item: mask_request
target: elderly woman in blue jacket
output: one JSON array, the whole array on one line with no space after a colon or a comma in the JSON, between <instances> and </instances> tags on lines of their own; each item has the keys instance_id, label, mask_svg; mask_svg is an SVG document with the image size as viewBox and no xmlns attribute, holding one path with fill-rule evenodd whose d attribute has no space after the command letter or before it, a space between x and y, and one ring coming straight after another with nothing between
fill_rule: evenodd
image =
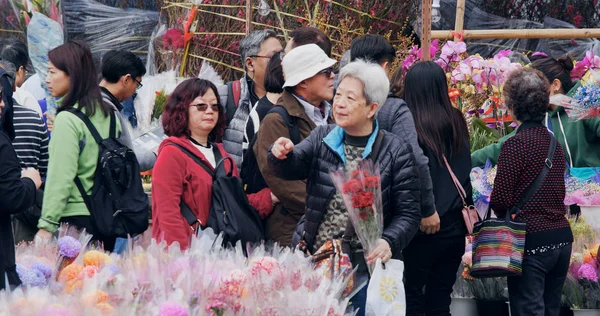
<instances>
[{"instance_id":1,"label":"elderly woman in blue jacket","mask_svg":"<svg viewBox=\"0 0 600 316\"><path fill-rule=\"evenodd\" d=\"M349 218L341 196L337 191L328 172L343 166L347 169L354 169L363 159L371 159L380 166L384 224L383 235L371 253L364 255L360 243L351 243L351 256L354 265L359 265L358 280L369 277L364 263L370 264L378 258L385 262L401 252L418 230L421 218L420 207L420 184L410 144L395 135L380 130L375 119L379 106L385 102L389 87L389 82L383 69L378 65L358 60L345 66L340 73L340 83L334 99L333 112L337 126L333 125L318 127L304 140L296 146L287 138L280 138L273 145L268 157L270 166L279 177L288 180L300 180L307 179L306 213L299 223L293 239L294 245L304 240L310 252L316 250L330 238L341 238ZM366 287L353 298L353 306L360 308L359 314L365 313ZM353 256L354 252L362 255Z\"/></svg>"}]
</instances>

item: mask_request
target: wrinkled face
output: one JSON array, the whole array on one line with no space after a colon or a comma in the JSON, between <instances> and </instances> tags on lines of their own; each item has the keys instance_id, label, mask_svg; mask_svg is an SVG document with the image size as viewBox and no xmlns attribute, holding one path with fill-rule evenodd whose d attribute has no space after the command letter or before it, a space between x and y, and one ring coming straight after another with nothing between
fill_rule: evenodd
<instances>
[{"instance_id":1,"label":"wrinkled face","mask_svg":"<svg viewBox=\"0 0 600 316\"><path fill-rule=\"evenodd\" d=\"M269 38L261 43L260 50L257 55L253 57L249 57L250 61L247 65L249 72L253 72L249 75L253 78L254 83L262 87L264 84L264 79L267 65L270 59L274 54L283 49L280 41L276 38Z\"/></svg>"},{"instance_id":2,"label":"wrinkled face","mask_svg":"<svg viewBox=\"0 0 600 316\"><path fill-rule=\"evenodd\" d=\"M335 76L331 67L318 73L314 76L310 78L305 80L301 83L306 89L310 95L309 99L314 100L320 101L320 102L333 100L334 94L334 80Z\"/></svg>"},{"instance_id":3,"label":"wrinkled face","mask_svg":"<svg viewBox=\"0 0 600 316\"><path fill-rule=\"evenodd\" d=\"M70 84L70 79L68 75L63 71L57 68L50 61L49 63L48 74L46 78L46 82L50 91L51 95L57 98L61 98L65 96L68 92Z\"/></svg>"},{"instance_id":4,"label":"wrinkled face","mask_svg":"<svg viewBox=\"0 0 600 316\"><path fill-rule=\"evenodd\" d=\"M345 129L359 129L363 127L368 127L373 124L373 118L375 115L378 107L377 103L367 104L363 91L364 87L363 83L358 79L351 77L346 77L339 83L333 103L333 112L336 124Z\"/></svg>"},{"instance_id":5,"label":"wrinkled face","mask_svg":"<svg viewBox=\"0 0 600 316\"><path fill-rule=\"evenodd\" d=\"M213 90L209 88L203 96L199 96L192 101L188 109L188 129L194 134L208 136L217 124L219 109L218 101Z\"/></svg>"}]
</instances>

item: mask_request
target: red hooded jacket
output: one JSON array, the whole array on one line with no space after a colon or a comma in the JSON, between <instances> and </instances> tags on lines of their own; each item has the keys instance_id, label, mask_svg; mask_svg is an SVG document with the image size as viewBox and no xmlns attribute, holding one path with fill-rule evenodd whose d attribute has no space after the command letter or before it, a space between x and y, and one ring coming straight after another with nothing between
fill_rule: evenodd
<instances>
[{"instance_id":1,"label":"red hooded jacket","mask_svg":"<svg viewBox=\"0 0 600 316\"><path fill-rule=\"evenodd\" d=\"M162 142L159 148L159 154L153 170L152 189L152 237L159 242L165 240L169 245L177 241L182 249L188 249L193 232L180 212L180 202L182 198L202 223L206 224L211 204L212 188L212 177L200 166L178 148L168 144L178 144L189 150L210 165L205 157L191 142L187 137L170 137ZM265 189L255 194L249 194L248 198L251 205L258 210L259 214L264 218L272 212L273 208L269 189ZM221 144L216 144L224 157L228 155ZM239 176L238 168L234 165L233 176ZM230 164L225 164L226 172L231 168Z\"/></svg>"}]
</instances>

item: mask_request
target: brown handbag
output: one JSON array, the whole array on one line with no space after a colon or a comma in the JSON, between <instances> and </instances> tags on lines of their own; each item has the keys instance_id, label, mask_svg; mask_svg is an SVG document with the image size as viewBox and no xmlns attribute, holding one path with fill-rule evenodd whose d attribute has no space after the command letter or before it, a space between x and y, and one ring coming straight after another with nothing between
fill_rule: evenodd
<instances>
[{"instance_id":1,"label":"brown handbag","mask_svg":"<svg viewBox=\"0 0 600 316\"><path fill-rule=\"evenodd\" d=\"M445 156L443 156L444 161L451 177L456 188L463 203L462 215L465 224L468 231L468 235L472 235L473 231L474 225L481 220L476 208L472 205L467 205L466 200L466 192L452 170Z\"/></svg>"}]
</instances>

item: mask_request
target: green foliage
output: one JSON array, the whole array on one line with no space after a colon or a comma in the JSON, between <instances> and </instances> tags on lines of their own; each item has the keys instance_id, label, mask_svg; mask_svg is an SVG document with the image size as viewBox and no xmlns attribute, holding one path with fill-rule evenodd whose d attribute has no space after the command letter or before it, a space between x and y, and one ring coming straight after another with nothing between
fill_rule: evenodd
<instances>
[{"instance_id":1,"label":"green foliage","mask_svg":"<svg viewBox=\"0 0 600 316\"><path fill-rule=\"evenodd\" d=\"M164 89L159 92L156 93L156 96L153 110L152 117L154 119L159 119L163 112L166 104L167 98L168 96L164 93Z\"/></svg>"}]
</instances>

